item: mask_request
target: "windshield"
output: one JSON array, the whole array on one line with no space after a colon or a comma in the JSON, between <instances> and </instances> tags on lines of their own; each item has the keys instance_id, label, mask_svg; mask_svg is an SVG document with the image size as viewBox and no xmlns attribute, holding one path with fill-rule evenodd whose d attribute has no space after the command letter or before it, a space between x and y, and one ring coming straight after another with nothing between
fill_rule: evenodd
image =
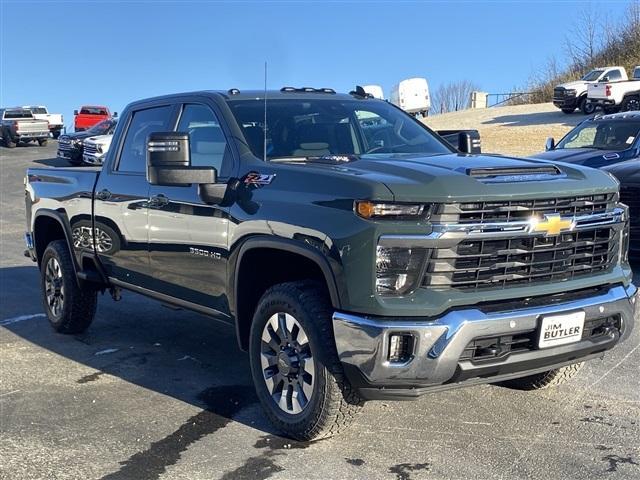
<instances>
[{"instance_id":1,"label":"windshield","mask_svg":"<svg viewBox=\"0 0 640 480\"><path fill-rule=\"evenodd\" d=\"M112 134L115 128L116 122L115 120L107 120L100 122L89 129L90 130L86 131L92 135L99 135Z\"/></svg>"},{"instance_id":2,"label":"windshield","mask_svg":"<svg viewBox=\"0 0 640 480\"><path fill-rule=\"evenodd\" d=\"M16 110L9 110L5 111L4 118L7 119L29 119L33 118L32 112L29 110L23 109L20 109Z\"/></svg>"},{"instance_id":3,"label":"windshield","mask_svg":"<svg viewBox=\"0 0 640 480\"><path fill-rule=\"evenodd\" d=\"M640 122L607 121L600 121L596 122L588 122L578 126L559 142L556 149L567 149L588 148L615 151L621 151L631 148L635 141L640 130Z\"/></svg>"},{"instance_id":4,"label":"windshield","mask_svg":"<svg viewBox=\"0 0 640 480\"><path fill-rule=\"evenodd\" d=\"M453 150L415 120L384 101L305 98L302 94L300 99L276 99L267 101L267 125L266 144L267 158L304 158L334 155L392 154L423 154L427 155L451 153ZM228 101L232 111L243 131L249 146L256 157L262 158L264 145L264 100L257 99Z\"/></svg>"},{"instance_id":5,"label":"windshield","mask_svg":"<svg viewBox=\"0 0 640 480\"><path fill-rule=\"evenodd\" d=\"M605 71L601 69L599 70L594 70L585 75L582 79L584 81L596 81L600 75Z\"/></svg>"}]
</instances>

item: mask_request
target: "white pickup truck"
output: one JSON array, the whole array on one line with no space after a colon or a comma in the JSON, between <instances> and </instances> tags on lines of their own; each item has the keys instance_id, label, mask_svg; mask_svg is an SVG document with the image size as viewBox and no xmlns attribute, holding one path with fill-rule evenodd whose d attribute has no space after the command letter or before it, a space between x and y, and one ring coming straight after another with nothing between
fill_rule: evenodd
<instances>
[{"instance_id":1,"label":"white pickup truck","mask_svg":"<svg viewBox=\"0 0 640 480\"><path fill-rule=\"evenodd\" d=\"M63 119L63 115L59 114L49 113L46 106L40 106L32 105L30 106L23 106L22 108L31 110L32 113L35 119L40 120L44 120L48 121L49 126L49 130L55 140L58 138L62 132L64 124Z\"/></svg>"},{"instance_id":2,"label":"white pickup truck","mask_svg":"<svg viewBox=\"0 0 640 480\"><path fill-rule=\"evenodd\" d=\"M587 100L588 89L589 85L596 84L601 81L607 81L612 82L616 81L627 80L627 74L625 68L620 66L609 66L594 69L588 73L579 80L558 85L554 88L553 99L553 104L567 114L573 113L576 108L580 110L586 115L590 115L594 113L597 107L595 104L590 104Z\"/></svg>"},{"instance_id":3,"label":"white pickup truck","mask_svg":"<svg viewBox=\"0 0 640 480\"><path fill-rule=\"evenodd\" d=\"M593 105L602 107L605 113L612 113L620 111L640 110L640 66L636 66L632 77L629 81L626 77L621 81L614 82L607 77L594 84L589 85L588 90L588 102Z\"/></svg>"},{"instance_id":4,"label":"white pickup truck","mask_svg":"<svg viewBox=\"0 0 640 480\"><path fill-rule=\"evenodd\" d=\"M102 165L103 161L110 146L114 134L112 134L93 136L88 138L83 141L83 152L82 163L90 165Z\"/></svg>"}]
</instances>

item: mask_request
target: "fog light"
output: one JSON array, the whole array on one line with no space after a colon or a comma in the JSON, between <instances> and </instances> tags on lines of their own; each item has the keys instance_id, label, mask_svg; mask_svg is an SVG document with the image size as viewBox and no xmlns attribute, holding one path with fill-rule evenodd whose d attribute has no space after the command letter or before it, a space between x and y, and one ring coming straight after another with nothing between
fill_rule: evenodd
<instances>
[{"instance_id":1,"label":"fog light","mask_svg":"<svg viewBox=\"0 0 640 480\"><path fill-rule=\"evenodd\" d=\"M394 333L389 336L389 344L388 361L391 363L406 363L413 357L413 335L406 333Z\"/></svg>"}]
</instances>

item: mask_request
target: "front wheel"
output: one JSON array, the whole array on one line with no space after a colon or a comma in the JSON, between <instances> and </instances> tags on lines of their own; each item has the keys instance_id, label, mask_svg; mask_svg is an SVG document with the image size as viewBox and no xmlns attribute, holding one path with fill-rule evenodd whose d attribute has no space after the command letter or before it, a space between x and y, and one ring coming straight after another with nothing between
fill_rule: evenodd
<instances>
[{"instance_id":1,"label":"front wheel","mask_svg":"<svg viewBox=\"0 0 640 480\"><path fill-rule=\"evenodd\" d=\"M562 109L562 112L566 114L571 114L575 111L574 110L573 108L569 109L571 108L566 108Z\"/></svg>"},{"instance_id":2,"label":"front wheel","mask_svg":"<svg viewBox=\"0 0 640 480\"><path fill-rule=\"evenodd\" d=\"M97 304L97 291L89 286L78 284L69 248L64 240L57 240L50 243L45 250L41 263L41 282L43 294L43 303L48 319L54 330L60 333L71 334L81 333L89 327L95 315Z\"/></svg>"},{"instance_id":3,"label":"front wheel","mask_svg":"<svg viewBox=\"0 0 640 480\"><path fill-rule=\"evenodd\" d=\"M332 308L323 289L314 282L293 282L280 284L270 288L262 297L253 318L250 336L250 356L252 375L258 397L272 423L289 437L303 441L330 437L348 426L363 403L345 379L336 349L331 320Z\"/></svg>"},{"instance_id":4,"label":"front wheel","mask_svg":"<svg viewBox=\"0 0 640 480\"><path fill-rule=\"evenodd\" d=\"M583 114L588 115L592 115L596 110L596 105L587 101L586 97L581 100L580 105L579 107Z\"/></svg>"},{"instance_id":5,"label":"front wheel","mask_svg":"<svg viewBox=\"0 0 640 480\"><path fill-rule=\"evenodd\" d=\"M536 390L552 388L565 383L577 375L584 365L584 362L582 362L528 376L505 381L500 385L510 388L520 390Z\"/></svg>"},{"instance_id":6,"label":"front wheel","mask_svg":"<svg viewBox=\"0 0 640 480\"><path fill-rule=\"evenodd\" d=\"M15 148L17 145L17 141L14 140L8 132L4 132L3 137L4 145L8 148Z\"/></svg>"},{"instance_id":7,"label":"front wheel","mask_svg":"<svg viewBox=\"0 0 640 480\"><path fill-rule=\"evenodd\" d=\"M632 96L625 98L621 106L621 111L640 111L640 96Z\"/></svg>"}]
</instances>

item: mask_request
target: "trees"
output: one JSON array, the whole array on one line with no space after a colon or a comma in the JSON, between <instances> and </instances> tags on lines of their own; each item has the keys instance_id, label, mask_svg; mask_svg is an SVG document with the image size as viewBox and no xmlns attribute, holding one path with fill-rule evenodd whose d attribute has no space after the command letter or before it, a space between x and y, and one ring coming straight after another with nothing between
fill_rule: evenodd
<instances>
[{"instance_id":1,"label":"trees","mask_svg":"<svg viewBox=\"0 0 640 480\"><path fill-rule=\"evenodd\" d=\"M437 89L432 96L432 110L436 113L443 113L467 109L470 107L471 93L479 88L472 82L468 80L461 80L463 81L452 82L442 85Z\"/></svg>"}]
</instances>

